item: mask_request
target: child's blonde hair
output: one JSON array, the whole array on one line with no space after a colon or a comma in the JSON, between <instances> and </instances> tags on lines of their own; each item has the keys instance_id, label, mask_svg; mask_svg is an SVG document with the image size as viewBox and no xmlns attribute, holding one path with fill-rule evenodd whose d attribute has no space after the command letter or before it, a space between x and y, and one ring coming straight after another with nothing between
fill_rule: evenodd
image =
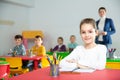
<instances>
[{"instance_id":1,"label":"child's blonde hair","mask_svg":"<svg viewBox=\"0 0 120 80\"><path fill-rule=\"evenodd\" d=\"M75 38L77 37L75 35L71 35L70 38L74 37Z\"/></svg>"}]
</instances>

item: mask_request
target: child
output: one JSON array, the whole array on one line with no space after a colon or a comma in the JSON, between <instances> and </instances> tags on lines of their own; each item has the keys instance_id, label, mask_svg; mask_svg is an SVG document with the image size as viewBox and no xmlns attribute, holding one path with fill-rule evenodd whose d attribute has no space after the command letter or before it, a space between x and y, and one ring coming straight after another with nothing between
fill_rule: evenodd
<instances>
[{"instance_id":1,"label":"child","mask_svg":"<svg viewBox=\"0 0 120 80\"><path fill-rule=\"evenodd\" d=\"M23 44L23 37L22 36L18 34L17 36L16 34L14 38L16 46L12 49L10 55L15 56L22 56L26 55L26 50ZM23 59L22 64L23 64L22 66L24 69L27 65L28 61L24 61Z\"/></svg>"},{"instance_id":2,"label":"child","mask_svg":"<svg viewBox=\"0 0 120 80\"><path fill-rule=\"evenodd\" d=\"M72 52L75 47L76 49L77 44L78 45L75 41L76 41L76 39L75 35L71 35L70 38L70 43L68 44L68 48L69 52Z\"/></svg>"},{"instance_id":3,"label":"child","mask_svg":"<svg viewBox=\"0 0 120 80\"><path fill-rule=\"evenodd\" d=\"M14 39L15 39L16 46L12 49L12 53L16 52L15 53L15 55L23 55L21 56L26 55L26 51L24 46L22 42L23 42L23 37L20 35L15 35Z\"/></svg>"},{"instance_id":4,"label":"child","mask_svg":"<svg viewBox=\"0 0 120 80\"><path fill-rule=\"evenodd\" d=\"M35 45L31 48L33 54L37 56L45 56L46 54L46 50L44 46L42 45L43 41L42 37L38 35L36 36L35 37L35 43L34 41Z\"/></svg>"},{"instance_id":5,"label":"child","mask_svg":"<svg viewBox=\"0 0 120 80\"><path fill-rule=\"evenodd\" d=\"M58 46L57 44L52 51L55 52L53 51L64 52L66 51L66 47L63 43L63 38L62 37L58 37L57 42L58 42Z\"/></svg>"},{"instance_id":6,"label":"child","mask_svg":"<svg viewBox=\"0 0 120 80\"><path fill-rule=\"evenodd\" d=\"M42 45L43 41L42 37L38 35L36 36L35 37L35 42L34 40L35 45L31 48L32 53L36 56L46 56L46 50L44 46ZM30 71L33 70L33 61L30 61L29 65L28 63L28 67ZM38 67L41 68L41 65L39 61Z\"/></svg>"},{"instance_id":7,"label":"child","mask_svg":"<svg viewBox=\"0 0 120 80\"><path fill-rule=\"evenodd\" d=\"M63 67L70 68L74 68L89 69L96 69L101 70L105 68L106 60L106 55L107 49L104 45L96 44L95 42L96 32L95 28L96 30L95 20L94 20L91 18L85 18L87 19L83 19L81 22L80 27L80 34L82 39L84 43L84 45L78 46L71 52L71 54L66 57L62 60L61 59L60 66L61 68L65 68Z\"/></svg>"}]
</instances>

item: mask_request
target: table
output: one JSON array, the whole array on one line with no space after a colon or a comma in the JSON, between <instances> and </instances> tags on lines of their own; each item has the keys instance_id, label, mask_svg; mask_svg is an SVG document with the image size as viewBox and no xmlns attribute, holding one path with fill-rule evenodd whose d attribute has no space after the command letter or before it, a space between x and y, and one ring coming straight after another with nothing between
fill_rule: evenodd
<instances>
[{"instance_id":1,"label":"table","mask_svg":"<svg viewBox=\"0 0 120 80\"><path fill-rule=\"evenodd\" d=\"M62 73L57 77L53 77L49 75L49 68L41 68L43 69L38 69L31 72L27 73L17 76L11 78L8 80L120 80L120 70L114 70L110 69L112 70L109 69L101 70L90 73Z\"/></svg>"},{"instance_id":2,"label":"table","mask_svg":"<svg viewBox=\"0 0 120 80\"><path fill-rule=\"evenodd\" d=\"M21 60L33 60L34 62L34 69L38 69L38 63L40 59L41 61L42 56L35 56L31 57L27 56L19 56L23 59Z\"/></svg>"},{"instance_id":3,"label":"table","mask_svg":"<svg viewBox=\"0 0 120 80\"><path fill-rule=\"evenodd\" d=\"M120 69L120 58L116 59L107 59L106 68L115 69Z\"/></svg>"},{"instance_id":4,"label":"table","mask_svg":"<svg viewBox=\"0 0 120 80\"><path fill-rule=\"evenodd\" d=\"M34 62L34 69L38 69L38 64L39 60L43 57L41 56L31 56L33 57L25 56L16 56L14 57L19 57L23 59L21 60L33 60ZM4 58L8 57L12 57L10 56L0 56L1 57L6 57Z\"/></svg>"}]
</instances>

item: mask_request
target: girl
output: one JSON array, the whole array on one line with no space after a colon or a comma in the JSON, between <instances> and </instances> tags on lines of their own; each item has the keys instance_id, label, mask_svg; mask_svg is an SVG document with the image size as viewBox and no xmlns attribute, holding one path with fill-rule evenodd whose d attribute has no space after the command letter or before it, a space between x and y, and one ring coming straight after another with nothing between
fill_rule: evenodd
<instances>
[{"instance_id":1,"label":"girl","mask_svg":"<svg viewBox=\"0 0 120 80\"><path fill-rule=\"evenodd\" d=\"M60 52L65 52L66 51L66 47L63 43L63 41L64 41L62 37L58 37L58 40L57 38L58 45L56 45L52 51L55 52L55 51Z\"/></svg>"},{"instance_id":2,"label":"girl","mask_svg":"<svg viewBox=\"0 0 120 80\"><path fill-rule=\"evenodd\" d=\"M85 18L87 19L82 20L80 24L80 34L82 39L84 43L84 45L78 46L71 52L71 54L66 57L62 60L61 59L60 66L61 68L65 68L66 66L67 70L69 68L74 68L78 67L76 68L87 69L98 69L100 70L105 68L106 60L106 55L107 49L104 45L96 44L95 41L96 33L96 29L95 31L96 27L95 24L96 24L94 19L89 18Z\"/></svg>"}]
</instances>

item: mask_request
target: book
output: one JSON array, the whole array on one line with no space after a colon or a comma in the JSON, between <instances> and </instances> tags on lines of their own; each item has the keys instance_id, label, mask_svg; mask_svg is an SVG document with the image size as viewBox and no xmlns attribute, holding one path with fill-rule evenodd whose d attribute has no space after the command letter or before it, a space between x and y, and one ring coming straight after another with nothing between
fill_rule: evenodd
<instances>
[{"instance_id":1,"label":"book","mask_svg":"<svg viewBox=\"0 0 120 80\"><path fill-rule=\"evenodd\" d=\"M86 69L74 68L63 68L59 69L60 71L61 72L72 72L79 73L84 72L91 73L95 71L95 69Z\"/></svg>"}]
</instances>

